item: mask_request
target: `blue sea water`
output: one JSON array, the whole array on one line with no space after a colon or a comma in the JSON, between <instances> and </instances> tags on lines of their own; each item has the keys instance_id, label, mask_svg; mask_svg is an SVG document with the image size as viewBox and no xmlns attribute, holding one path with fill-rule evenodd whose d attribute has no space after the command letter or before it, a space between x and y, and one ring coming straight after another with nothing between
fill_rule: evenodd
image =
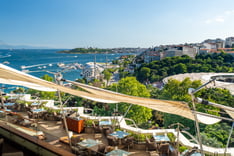
<instances>
[{"instance_id":1,"label":"blue sea water","mask_svg":"<svg viewBox=\"0 0 234 156\"><path fill-rule=\"evenodd\" d=\"M0 63L10 63L6 65L19 70L22 70L21 66L26 66L31 68L25 68L30 71L29 74L39 77L40 77L46 74L53 76L52 74L47 73L42 70L45 70L55 72L62 71L60 70L62 69L57 66L58 63L66 63L64 64L75 63L84 64L88 62L94 62L94 56L96 55L96 62L106 62L106 60L109 62L118 58L123 55L128 55L131 53L123 53L103 54L72 54L58 53L56 52L61 50L59 49L51 49L47 50L43 49L26 49L6 50L1 50L0 48ZM78 78L81 78L81 69L77 69L79 70L70 70L62 74L65 79L71 80L74 80Z\"/></svg>"}]
</instances>

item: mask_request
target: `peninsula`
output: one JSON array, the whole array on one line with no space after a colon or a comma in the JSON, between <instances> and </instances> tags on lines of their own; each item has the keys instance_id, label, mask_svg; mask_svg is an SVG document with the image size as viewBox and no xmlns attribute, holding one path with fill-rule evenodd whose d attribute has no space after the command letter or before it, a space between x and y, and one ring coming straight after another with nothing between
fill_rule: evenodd
<instances>
[{"instance_id":1,"label":"peninsula","mask_svg":"<svg viewBox=\"0 0 234 156\"><path fill-rule=\"evenodd\" d=\"M63 53L78 54L96 53L133 53L142 52L146 49L142 48L109 48L103 49L99 48L95 48L89 47L91 48L76 48L69 50L58 51L58 53Z\"/></svg>"}]
</instances>

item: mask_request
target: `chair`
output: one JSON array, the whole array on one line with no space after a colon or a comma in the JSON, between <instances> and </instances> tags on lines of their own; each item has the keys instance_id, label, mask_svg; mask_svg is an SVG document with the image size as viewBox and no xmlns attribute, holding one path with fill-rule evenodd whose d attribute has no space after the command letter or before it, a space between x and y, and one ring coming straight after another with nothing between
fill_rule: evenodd
<instances>
[{"instance_id":1,"label":"chair","mask_svg":"<svg viewBox=\"0 0 234 156\"><path fill-rule=\"evenodd\" d=\"M0 155L2 155L3 149L4 139L2 138L0 138Z\"/></svg>"},{"instance_id":2,"label":"chair","mask_svg":"<svg viewBox=\"0 0 234 156\"><path fill-rule=\"evenodd\" d=\"M108 128L103 129L103 132L105 136L107 136L112 133L113 133L113 132L112 128L108 127Z\"/></svg>"},{"instance_id":3,"label":"chair","mask_svg":"<svg viewBox=\"0 0 234 156\"><path fill-rule=\"evenodd\" d=\"M7 153L3 153L2 156L24 156L24 153L21 151L17 151L19 152L13 152Z\"/></svg>"},{"instance_id":4,"label":"chair","mask_svg":"<svg viewBox=\"0 0 234 156\"><path fill-rule=\"evenodd\" d=\"M158 149L159 153L164 155L165 154L169 156L169 150L170 152L169 148L169 144L167 143L163 144L161 144Z\"/></svg>"},{"instance_id":5,"label":"chair","mask_svg":"<svg viewBox=\"0 0 234 156\"><path fill-rule=\"evenodd\" d=\"M33 118L33 113L29 111L27 111L28 118Z\"/></svg>"},{"instance_id":6,"label":"chair","mask_svg":"<svg viewBox=\"0 0 234 156\"><path fill-rule=\"evenodd\" d=\"M30 127L32 123L31 121L24 119L22 120L21 120L19 124L22 126L26 127Z\"/></svg>"},{"instance_id":7,"label":"chair","mask_svg":"<svg viewBox=\"0 0 234 156\"><path fill-rule=\"evenodd\" d=\"M189 156L196 152L199 152L198 147L194 147L188 151L183 155L185 156Z\"/></svg>"},{"instance_id":8,"label":"chair","mask_svg":"<svg viewBox=\"0 0 234 156\"><path fill-rule=\"evenodd\" d=\"M102 134L94 134L94 138L95 140L100 139L102 138Z\"/></svg>"},{"instance_id":9,"label":"chair","mask_svg":"<svg viewBox=\"0 0 234 156\"><path fill-rule=\"evenodd\" d=\"M71 139L71 145L74 146L79 142L81 141L81 140L80 136L72 136Z\"/></svg>"},{"instance_id":10,"label":"chair","mask_svg":"<svg viewBox=\"0 0 234 156\"><path fill-rule=\"evenodd\" d=\"M101 156L105 154L106 145L102 144L100 145L98 145L98 150L96 156Z\"/></svg>"},{"instance_id":11,"label":"chair","mask_svg":"<svg viewBox=\"0 0 234 156\"><path fill-rule=\"evenodd\" d=\"M128 148L128 150L129 152L129 148L132 146L134 146L134 138L135 137L132 136L128 137L124 140L123 145Z\"/></svg>"},{"instance_id":12,"label":"chair","mask_svg":"<svg viewBox=\"0 0 234 156\"><path fill-rule=\"evenodd\" d=\"M102 132L102 128L99 126L97 126L93 121L92 124L94 129L94 133L101 133Z\"/></svg>"},{"instance_id":13,"label":"chair","mask_svg":"<svg viewBox=\"0 0 234 156\"><path fill-rule=\"evenodd\" d=\"M113 146L117 146L118 144L118 139L116 137L112 136L107 136L108 145Z\"/></svg>"},{"instance_id":14,"label":"chair","mask_svg":"<svg viewBox=\"0 0 234 156\"><path fill-rule=\"evenodd\" d=\"M146 151L151 150L158 150L158 147L156 143L155 142L151 142L147 136L146 139Z\"/></svg>"}]
</instances>

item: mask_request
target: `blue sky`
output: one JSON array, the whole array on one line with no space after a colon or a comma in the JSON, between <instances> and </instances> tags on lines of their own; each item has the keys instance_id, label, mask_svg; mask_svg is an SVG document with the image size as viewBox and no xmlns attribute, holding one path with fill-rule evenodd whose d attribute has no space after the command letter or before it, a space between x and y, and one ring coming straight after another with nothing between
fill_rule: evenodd
<instances>
[{"instance_id":1,"label":"blue sky","mask_svg":"<svg viewBox=\"0 0 234 156\"><path fill-rule=\"evenodd\" d=\"M191 43L200 42L208 38L220 38L224 39L230 36L234 36L234 0L140 0L0 0L0 41L8 44L17 45L22 45L45 46L55 48L96 47L102 48L125 47L146 47L169 44Z\"/></svg>"}]
</instances>

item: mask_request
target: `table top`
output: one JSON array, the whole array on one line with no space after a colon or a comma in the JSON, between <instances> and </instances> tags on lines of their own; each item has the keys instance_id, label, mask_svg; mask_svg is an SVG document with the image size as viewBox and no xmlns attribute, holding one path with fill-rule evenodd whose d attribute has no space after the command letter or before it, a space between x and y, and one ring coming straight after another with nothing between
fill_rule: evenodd
<instances>
[{"instance_id":1,"label":"table top","mask_svg":"<svg viewBox=\"0 0 234 156\"><path fill-rule=\"evenodd\" d=\"M33 106L37 106L41 104L37 102L36 102L34 102L30 105Z\"/></svg>"},{"instance_id":2,"label":"table top","mask_svg":"<svg viewBox=\"0 0 234 156\"><path fill-rule=\"evenodd\" d=\"M110 134L111 135L121 139L129 135L129 133L122 131L116 131Z\"/></svg>"},{"instance_id":3,"label":"table top","mask_svg":"<svg viewBox=\"0 0 234 156\"><path fill-rule=\"evenodd\" d=\"M33 109L32 112L36 113L46 111L43 109Z\"/></svg>"},{"instance_id":4,"label":"table top","mask_svg":"<svg viewBox=\"0 0 234 156\"><path fill-rule=\"evenodd\" d=\"M78 143L78 145L80 145L84 147L87 147L88 148L102 143L100 142L95 141L97 140L90 139L87 139L83 140L83 141Z\"/></svg>"},{"instance_id":5,"label":"table top","mask_svg":"<svg viewBox=\"0 0 234 156\"><path fill-rule=\"evenodd\" d=\"M19 97L9 97L8 100L14 100L18 98Z\"/></svg>"},{"instance_id":6,"label":"table top","mask_svg":"<svg viewBox=\"0 0 234 156\"><path fill-rule=\"evenodd\" d=\"M11 106L15 105L15 103L4 103L4 106Z\"/></svg>"},{"instance_id":7,"label":"table top","mask_svg":"<svg viewBox=\"0 0 234 156\"><path fill-rule=\"evenodd\" d=\"M117 149L118 150L114 150L106 154L106 156L126 156L130 154L129 152L123 150Z\"/></svg>"},{"instance_id":8,"label":"table top","mask_svg":"<svg viewBox=\"0 0 234 156\"><path fill-rule=\"evenodd\" d=\"M167 135L155 135L153 136L155 140L156 141L170 141L170 140Z\"/></svg>"},{"instance_id":9,"label":"table top","mask_svg":"<svg viewBox=\"0 0 234 156\"><path fill-rule=\"evenodd\" d=\"M106 125L112 125L112 122L108 120L102 120L104 121L99 121L99 125L101 126Z\"/></svg>"}]
</instances>

